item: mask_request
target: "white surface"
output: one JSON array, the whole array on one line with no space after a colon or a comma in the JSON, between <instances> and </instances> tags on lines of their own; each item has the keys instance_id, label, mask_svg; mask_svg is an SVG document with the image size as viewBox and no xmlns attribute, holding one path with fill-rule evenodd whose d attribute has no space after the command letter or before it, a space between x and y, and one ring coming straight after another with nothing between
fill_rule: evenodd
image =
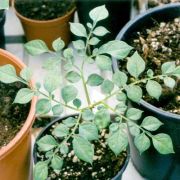
<instances>
[{"instance_id":1,"label":"white surface","mask_svg":"<svg viewBox=\"0 0 180 180\"><path fill-rule=\"evenodd\" d=\"M39 81L42 82L45 72L41 68L43 62L47 57L47 55L40 56L36 57L32 57L28 55L24 52L23 45L21 44L8 44L7 46L6 44L6 49L10 52L11 52L20 58L26 64L32 69L34 73L34 77L35 81ZM23 31L21 25L12 10L7 11L7 20L5 26L5 34L8 35L22 35ZM130 161L124 174L122 179L125 180L143 180L143 179L138 173L135 169L131 161ZM95 100L97 101L97 99L103 96L100 92L98 88L89 89L91 93L91 97ZM92 67L86 66L85 73L86 71L86 75L93 72L99 72L99 71L96 67L92 65ZM84 96L82 90L79 85L78 91L79 89L79 97L80 95L83 100L82 96ZM110 78L111 80L111 75L110 73L106 74L103 73L102 75ZM63 70L60 69L60 76L63 78ZM65 114L73 113L72 112L72 111L66 111ZM77 59L77 64L79 64L81 59ZM63 84L67 83L63 80ZM110 101L111 104L114 101Z\"/></svg>"}]
</instances>

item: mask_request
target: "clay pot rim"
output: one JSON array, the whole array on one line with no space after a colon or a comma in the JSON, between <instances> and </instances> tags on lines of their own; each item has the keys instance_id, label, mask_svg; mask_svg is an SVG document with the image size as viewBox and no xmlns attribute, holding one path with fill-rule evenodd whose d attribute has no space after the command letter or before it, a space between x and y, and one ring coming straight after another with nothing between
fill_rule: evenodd
<instances>
[{"instance_id":1,"label":"clay pot rim","mask_svg":"<svg viewBox=\"0 0 180 180\"><path fill-rule=\"evenodd\" d=\"M1 159L8 155L11 151L18 146L18 145L23 139L29 131L28 131L31 127L34 121L35 117L35 107L37 99L38 98L34 96L31 102L29 113L23 126L21 129L11 141L9 142L7 146L2 147L0 150L0 159ZM0 49L0 54L7 58L14 63L20 68L22 69L23 68L27 66L20 60L20 59L16 57L12 54L7 51ZM31 83L33 87L34 83L31 79Z\"/></svg>"},{"instance_id":2,"label":"clay pot rim","mask_svg":"<svg viewBox=\"0 0 180 180\"><path fill-rule=\"evenodd\" d=\"M119 33L116 38L118 40L122 40L122 39L127 31L136 23L140 21L144 18L150 15L151 14L158 13L156 12L167 10L170 8L180 8L180 3L169 3L171 4L162 5L164 6L157 7L150 9L143 13L137 16L133 19L128 22L122 29ZM141 98L140 105L141 105L152 112L154 112L159 115L164 117L169 118L172 120L176 121L180 121L180 115L169 112L161 109L149 103L142 99ZM113 58L113 71L114 71L120 68L118 68L117 59Z\"/></svg>"},{"instance_id":3,"label":"clay pot rim","mask_svg":"<svg viewBox=\"0 0 180 180\"><path fill-rule=\"evenodd\" d=\"M74 7L64 15L60 17L54 19L48 20L36 20L29 18L26 17L20 14L16 9L14 4L15 0L12 1L12 6L15 11L16 15L22 20L26 22L37 24L44 24L51 23L55 23L59 21L61 21L65 19L70 16L74 11L75 13L76 7L76 6Z\"/></svg>"}]
</instances>

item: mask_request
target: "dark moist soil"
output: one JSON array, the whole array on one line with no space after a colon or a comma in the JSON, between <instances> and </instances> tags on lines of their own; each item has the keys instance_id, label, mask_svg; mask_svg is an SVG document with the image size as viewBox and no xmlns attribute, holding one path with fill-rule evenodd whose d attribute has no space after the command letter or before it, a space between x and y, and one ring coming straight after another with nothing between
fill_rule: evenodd
<instances>
[{"instance_id":1,"label":"dark moist soil","mask_svg":"<svg viewBox=\"0 0 180 180\"><path fill-rule=\"evenodd\" d=\"M54 172L53 169L49 169L49 175L48 180L101 180L110 180L114 177L116 176L123 166L127 157L127 152L123 152L118 156L116 157L113 152L109 149L106 142L105 143L107 136L107 130L103 130L101 133L100 144L98 141L92 142L95 146L95 151L94 149L95 154L93 164L92 166L89 164L79 160L78 159L74 154L74 152L70 146L70 152L66 155L61 155L59 156L64 157L64 162L62 170L58 173L59 172ZM38 156L38 161L42 160L42 161L46 160L45 155L41 152L39 152L37 156ZM55 128L57 124L56 125L52 127Z\"/></svg>"},{"instance_id":2,"label":"dark moist soil","mask_svg":"<svg viewBox=\"0 0 180 180\"><path fill-rule=\"evenodd\" d=\"M16 135L22 127L26 119L30 108L30 104L23 105L17 104L13 104L13 102L18 90L24 86L23 84L18 82L10 84L5 84L0 82L0 148L7 145Z\"/></svg>"},{"instance_id":3,"label":"dark moist soil","mask_svg":"<svg viewBox=\"0 0 180 180\"><path fill-rule=\"evenodd\" d=\"M148 7L151 8L162 5L170 3L175 3L180 2L180 0L148 0Z\"/></svg>"},{"instance_id":4,"label":"dark moist soil","mask_svg":"<svg viewBox=\"0 0 180 180\"><path fill-rule=\"evenodd\" d=\"M15 7L18 12L24 16L31 19L38 20L51 20L60 17L64 15L72 9L75 5L74 0L28 0L16 0L15 3Z\"/></svg>"},{"instance_id":5,"label":"dark moist soil","mask_svg":"<svg viewBox=\"0 0 180 180\"><path fill-rule=\"evenodd\" d=\"M56 119L53 117L37 117L34 122L33 124L33 128L40 128L45 127L51 122Z\"/></svg>"},{"instance_id":6,"label":"dark moist soil","mask_svg":"<svg viewBox=\"0 0 180 180\"><path fill-rule=\"evenodd\" d=\"M154 25L155 26L150 29L142 29L142 31L141 32L137 32L132 35L132 37L128 43L132 46L138 51L145 61L146 63L146 70L151 69L155 72L156 75L161 73L161 65L166 62L169 61L175 61L176 65L180 65L180 18L177 18L170 22L166 22L157 23L154 19ZM158 80L161 84L163 88L163 92L161 96L159 101L155 100L155 99L148 96L144 87L142 87L144 90L144 94L147 94L144 98L146 101L154 105L159 108L162 108L163 110L171 112L176 114L180 114L180 81L176 77L176 82L177 84L173 90L164 86L164 84L162 80Z\"/></svg>"}]
</instances>

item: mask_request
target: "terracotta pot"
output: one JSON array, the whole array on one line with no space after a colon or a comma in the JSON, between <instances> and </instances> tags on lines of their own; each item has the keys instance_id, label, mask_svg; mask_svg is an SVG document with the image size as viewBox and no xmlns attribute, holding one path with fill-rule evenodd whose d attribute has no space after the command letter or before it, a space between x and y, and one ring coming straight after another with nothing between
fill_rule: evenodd
<instances>
[{"instance_id":1,"label":"terracotta pot","mask_svg":"<svg viewBox=\"0 0 180 180\"><path fill-rule=\"evenodd\" d=\"M31 146L31 127L33 123L35 115L35 111L36 97L34 97L31 103L30 110L27 118L22 128L21 129L11 142L6 146L0 149L0 180L28 180L30 174ZM4 50L0 49L0 66L7 64L12 64L16 69L18 73L25 65L17 58L15 56Z\"/></svg>"},{"instance_id":2,"label":"terracotta pot","mask_svg":"<svg viewBox=\"0 0 180 180\"><path fill-rule=\"evenodd\" d=\"M27 18L20 14L16 9L13 0L13 4L15 11L16 15L17 15L21 22L24 30L27 41L33 40L36 39L40 39L44 41L45 41L48 46L48 47L52 49L52 47L51 45L53 41L59 37L61 37L64 41L67 46L71 39L71 36L69 24L70 21L73 21L74 13L76 8L74 8L69 12L65 15L61 17L51 20L35 20Z\"/></svg>"}]
</instances>

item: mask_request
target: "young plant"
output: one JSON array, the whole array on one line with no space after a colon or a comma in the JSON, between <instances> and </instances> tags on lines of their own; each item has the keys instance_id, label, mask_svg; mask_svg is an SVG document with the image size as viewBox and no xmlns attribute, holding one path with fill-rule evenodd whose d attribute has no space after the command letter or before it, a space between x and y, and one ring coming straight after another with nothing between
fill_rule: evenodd
<instances>
[{"instance_id":1,"label":"young plant","mask_svg":"<svg viewBox=\"0 0 180 180\"><path fill-rule=\"evenodd\" d=\"M64 159L63 154L68 154L70 146L73 148L75 154L79 159L88 163L93 164L94 148L93 142L99 138L103 129L108 129L107 145L117 156L128 147L128 139L126 129L128 124L130 132L134 137L134 142L140 153L146 151L152 143L157 151L162 154L174 153L172 141L169 135L163 133L155 134L155 131L159 129L163 124L156 118L151 116L143 117L143 111L139 109L128 107L126 103L128 99L135 103L139 103L143 96L142 84L146 87L147 93L153 98L157 99L161 96L162 90L162 86L158 82L159 79L163 80L165 85L171 88L175 86L175 79L180 77L180 66L176 66L174 62L167 62L162 65L162 74L154 75L153 70L145 70L146 66L144 61L136 51L132 56L127 57L133 48L124 42L117 40L110 41L106 43L98 48L93 48L100 42L100 38L110 32L104 27L98 25L99 21L108 18L108 12L105 6L100 6L90 11L89 15L91 19L85 26L79 23L71 23L70 28L72 33L81 39L72 42L74 49L70 48L65 48L64 42L59 38L55 40L52 44L54 51L50 51L44 42L40 40L34 40L29 42L25 45L25 49L32 55L39 55L45 53L51 53L53 57L46 61L43 66L49 72L43 83L43 89L38 82L35 87L31 88L30 81L32 74L28 67L23 69L18 77L13 66L8 64L4 66L0 67L0 80L5 83L11 83L17 81L21 81L29 87L22 89L18 92L14 102L23 104L31 101L33 96L41 96L36 105L36 114L41 115L52 112L56 116L61 116L64 107L75 111L79 114L77 118L69 118L57 125L51 135L47 135L41 138L37 143L39 150L47 154L47 159L36 164L34 172L34 176L35 180L45 180L48 176L48 167L52 167L56 171L60 171L63 166ZM84 71L84 67L87 63L89 67L94 63L102 71L112 71L112 63L111 56L122 61L126 60L126 69L116 70L112 75L112 79L105 79L101 75L94 73L90 74L86 77ZM58 66L62 61L66 72L66 78L69 83L61 89L62 102L55 97L55 90L59 88L59 83L56 71ZM89 88L100 87L100 88L105 97L99 101L93 102L89 94ZM81 81L86 98L87 104L83 107L75 84ZM118 102L113 106L109 105L106 101L115 96ZM75 50L82 61L81 66L76 66ZM141 119L144 117L141 123L138 124L135 122ZM114 114L115 118L111 119L110 113ZM56 138L59 139L58 143Z\"/></svg>"}]
</instances>

